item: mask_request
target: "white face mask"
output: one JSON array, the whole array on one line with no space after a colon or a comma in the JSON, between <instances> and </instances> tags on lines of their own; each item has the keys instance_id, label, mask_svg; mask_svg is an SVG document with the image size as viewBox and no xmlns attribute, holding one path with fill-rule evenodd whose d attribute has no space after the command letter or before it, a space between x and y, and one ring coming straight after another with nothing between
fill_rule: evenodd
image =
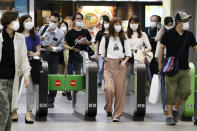
<instances>
[{"instance_id":1,"label":"white face mask","mask_svg":"<svg viewBox=\"0 0 197 131\"><path fill-rule=\"evenodd\" d=\"M138 29L139 25L140 24L130 24L130 28L134 31L136 31Z\"/></svg>"},{"instance_id":2,"label":"white face mask","mask_svg":"<svg viewBox=\"0 0 197 131\"><path fill-rule=\"evenodd\" d=\"M24 24L24 28L28 30L30 30L34 27L34 23L32 22L28 22Z\"/></svg>"},{"instance_id":3,"label":"white face mask","mask_svg":"<svg viewBox=\"0 0 197 131\"><path fill-rule=\"evenodd\" d=\"M53 22L49 22L49 28L52 29L56 29L57 25L57 24Z\"/></svg>"},{"instance_id":4,"label":"white face mask","mask_svg":"<svg viewBox=\"0 0 197 131\"><path fill-rule=\"evenodd\" d=\"M185 22L187 23L183 23L183 30L188 30L189 28L189 22Z\"/></svg>"},{"instance_id":5,"label":"white face mask","mask_svg":"<svg viewBox=\"0 0 197 131\"><path fill-rule=\"evenodd\" d=\"M174 26L165 26L165 29L168 30L172 29Z\"/></svg>"},{"instance_id":6,"label":"white face mask","mask_svg":"<svg viewBox=\"0 0 197 131\"><path fill-rule=\"evenodd\" d=\"M75 21L75 26L82 27L83 27L83 22L81 22L77 21L76 23Z\"/></svg>"},{"instance_id":7,"label":"white face mask","mask_svg":"<svg viewBox=\"0 0 197 131\"><path fill-rule=\"evenodd\" d=\"M155 22L150 22L150 26L151 28L155 28L157 25L157 23Z\"/></svg>"},{"instance_id":8,"label":"white face mask","mask_svg":"<svg viewBox=\"0 0 197 131\"><path fill-rule=\"evenodd\" d=\"M3 27L0 23L0 30L4 29L3 28Z\"/></svg>"},{"instance_id":9,"label":"white face mask","mask_svg":"<svg viewBox=\"0 0 197 131\"><path fill-rule=\"evenodd\" d=\"M61 28L60 26L60 30L62 30L65 34L67 31L67 27L66 26L62 26Z\"/></svg>"},{"instance_id":10,"label":"white face mask","mask_svg":"<svg viewBox=\"0 0 197 131\"><path fill-rule=\"evenodd\" d=\"M115 25L114 28L117 33L119 33L121 31L122 27L119 25Z\"/></svg>"},{"instance_id":11,"label":"white face mask","mask_svg":"<svg viewBox=\"0 0 197 131\"><path fill-rule=\"evenodd\" d=\"M109 28L109 24L107 23L108 24L104 24L104 28L107 29Z\"/></svg>"},{"instance_id":12,"label":"white face mask","mask_svg":"<svg viewBox=\"0 0 197 131\"><path fill-rule=\"evenodd\" d=\"M19 26L19 21L17 20L18 21L13 21L11 22L11 26L8 27L15 31L17 31L18 30L20 25Z\"/></svg>"}]
</instances>

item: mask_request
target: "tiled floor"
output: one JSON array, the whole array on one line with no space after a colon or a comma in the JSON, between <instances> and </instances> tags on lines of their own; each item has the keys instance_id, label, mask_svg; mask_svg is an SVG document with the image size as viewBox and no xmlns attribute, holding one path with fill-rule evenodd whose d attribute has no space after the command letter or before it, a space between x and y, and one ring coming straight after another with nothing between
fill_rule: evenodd
<instances>
[{"instance_id":1,"label":"tiled floor","mask_svg":"<svg viewBox=\"0 0 197 131\"><path fill-rule=\"evenodd\" d=\"M98 92L99 93L98 100L98 113L95 122L87 122L73 114L73 110L71 104L66 98L61 95L61 92L59 92L56 98L55 107L54 109L49 109L49 114L46 122L36 122L32 125L25 124L25 113L26 109L25 96L25 89L23 92L20 100L18 114L19 112L19 120L17 123L13 123L12 130L13 131L38 131L36 130L43 131L67 131L65 130L75 131L118 131L122 130L127 131L162 131L196 131L197 129L193 124L193 122L184 122L180 121L177 125L172 127L170 126L165 125L165 117L162 110L161 104L152 105L148 104L147 104L145 121L141 122L136 122L123 116L121 118L121 122L119 123L112 123L111 121L107 120L105 113L103 109L104 103L104 93L102 89L99 89Z\"/></svg>"}]
</instances>

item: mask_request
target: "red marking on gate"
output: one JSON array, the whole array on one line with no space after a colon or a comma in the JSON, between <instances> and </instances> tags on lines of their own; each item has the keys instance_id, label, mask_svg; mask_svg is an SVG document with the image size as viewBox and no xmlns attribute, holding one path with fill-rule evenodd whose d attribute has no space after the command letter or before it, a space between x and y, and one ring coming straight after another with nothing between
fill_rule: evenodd
<instances>
[{"instance_id":1,"label":"red marking on gate","mask_svg":"<svg viewBox=\"0 0 197 131\"><path fill-rule=\"evenodd\" d=\"M75 80L72 80L71 79L70 84L73 88L76 84L76 81Z\"/></svg>"},{"instance_id":2,"label":"red marking on gate","mask_svg":"<svg viewBox=\"0 0 197 131\"><path fill-rule=\"evenodd\" d=\"M61 86L61 81L60 80L56 80L55 83L56 88L57 87Z\"/></svg>"}]
</instances>

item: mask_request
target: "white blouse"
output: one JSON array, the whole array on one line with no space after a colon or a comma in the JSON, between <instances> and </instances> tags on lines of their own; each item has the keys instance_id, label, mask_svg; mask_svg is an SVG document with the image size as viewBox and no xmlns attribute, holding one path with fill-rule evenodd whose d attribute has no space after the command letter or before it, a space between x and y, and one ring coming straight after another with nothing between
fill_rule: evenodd
<instances>
[{"instance_id":1,"label":"white blouse","mask_svg":"<svg viewBox=\"0 0 197 131\"><path fill-rule=\"evenodd\" d=\"M126 54L126 56L131 56L131 51L129 49L128 41L126 40L124 41L124 45L125 53L123 53L123 48L120 40L119 37L111 37L110 36L109 41L107 52L107 58L115 59L124 58ZM99 54L104 55L105 55L105 38L104 36L101 40L99 50Z\"/></svg>"},{"instance_id":2,"label":"white blouse","mask_svg":"<svg viewBox=\"0 0 197 131\"><path fill-rule=\"evenodd\" d=\"M128 38L129 48L131 50L136 50L137 48L138 47L143 45L144 43L145 45L147 48L147 49L151 49L151 47L147 34L144 32L142 32L142 34L141 38L138 38L138 33L136 32L134 32L131 38Z\"/></svg>"}]
</instances>

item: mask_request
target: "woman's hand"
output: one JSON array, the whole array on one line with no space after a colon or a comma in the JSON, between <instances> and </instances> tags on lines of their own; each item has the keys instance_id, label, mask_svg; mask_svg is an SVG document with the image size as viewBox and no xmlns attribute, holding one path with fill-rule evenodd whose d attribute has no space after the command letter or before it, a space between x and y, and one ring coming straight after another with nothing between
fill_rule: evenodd
<instances>
[{"instance_id":1,"label":"woman's hand","mask_svg":"<svg viewBox=\"0 0 197 131\"><path fill-rule=\"evenodd\" d=\"M30 83L29 80L29 76L24 76L24 83L26 88L29 88Z\"/></svg>"},{"instance_id":2,"label":"woman's hand","mask_svg":"<svg viewBox=\"0 0 197 131\"><path fill-rule=\"evenodd\" d=\"M29 56L35 56L35 53L31 51L29 52Z\"/></svg>"}]
</instances>

